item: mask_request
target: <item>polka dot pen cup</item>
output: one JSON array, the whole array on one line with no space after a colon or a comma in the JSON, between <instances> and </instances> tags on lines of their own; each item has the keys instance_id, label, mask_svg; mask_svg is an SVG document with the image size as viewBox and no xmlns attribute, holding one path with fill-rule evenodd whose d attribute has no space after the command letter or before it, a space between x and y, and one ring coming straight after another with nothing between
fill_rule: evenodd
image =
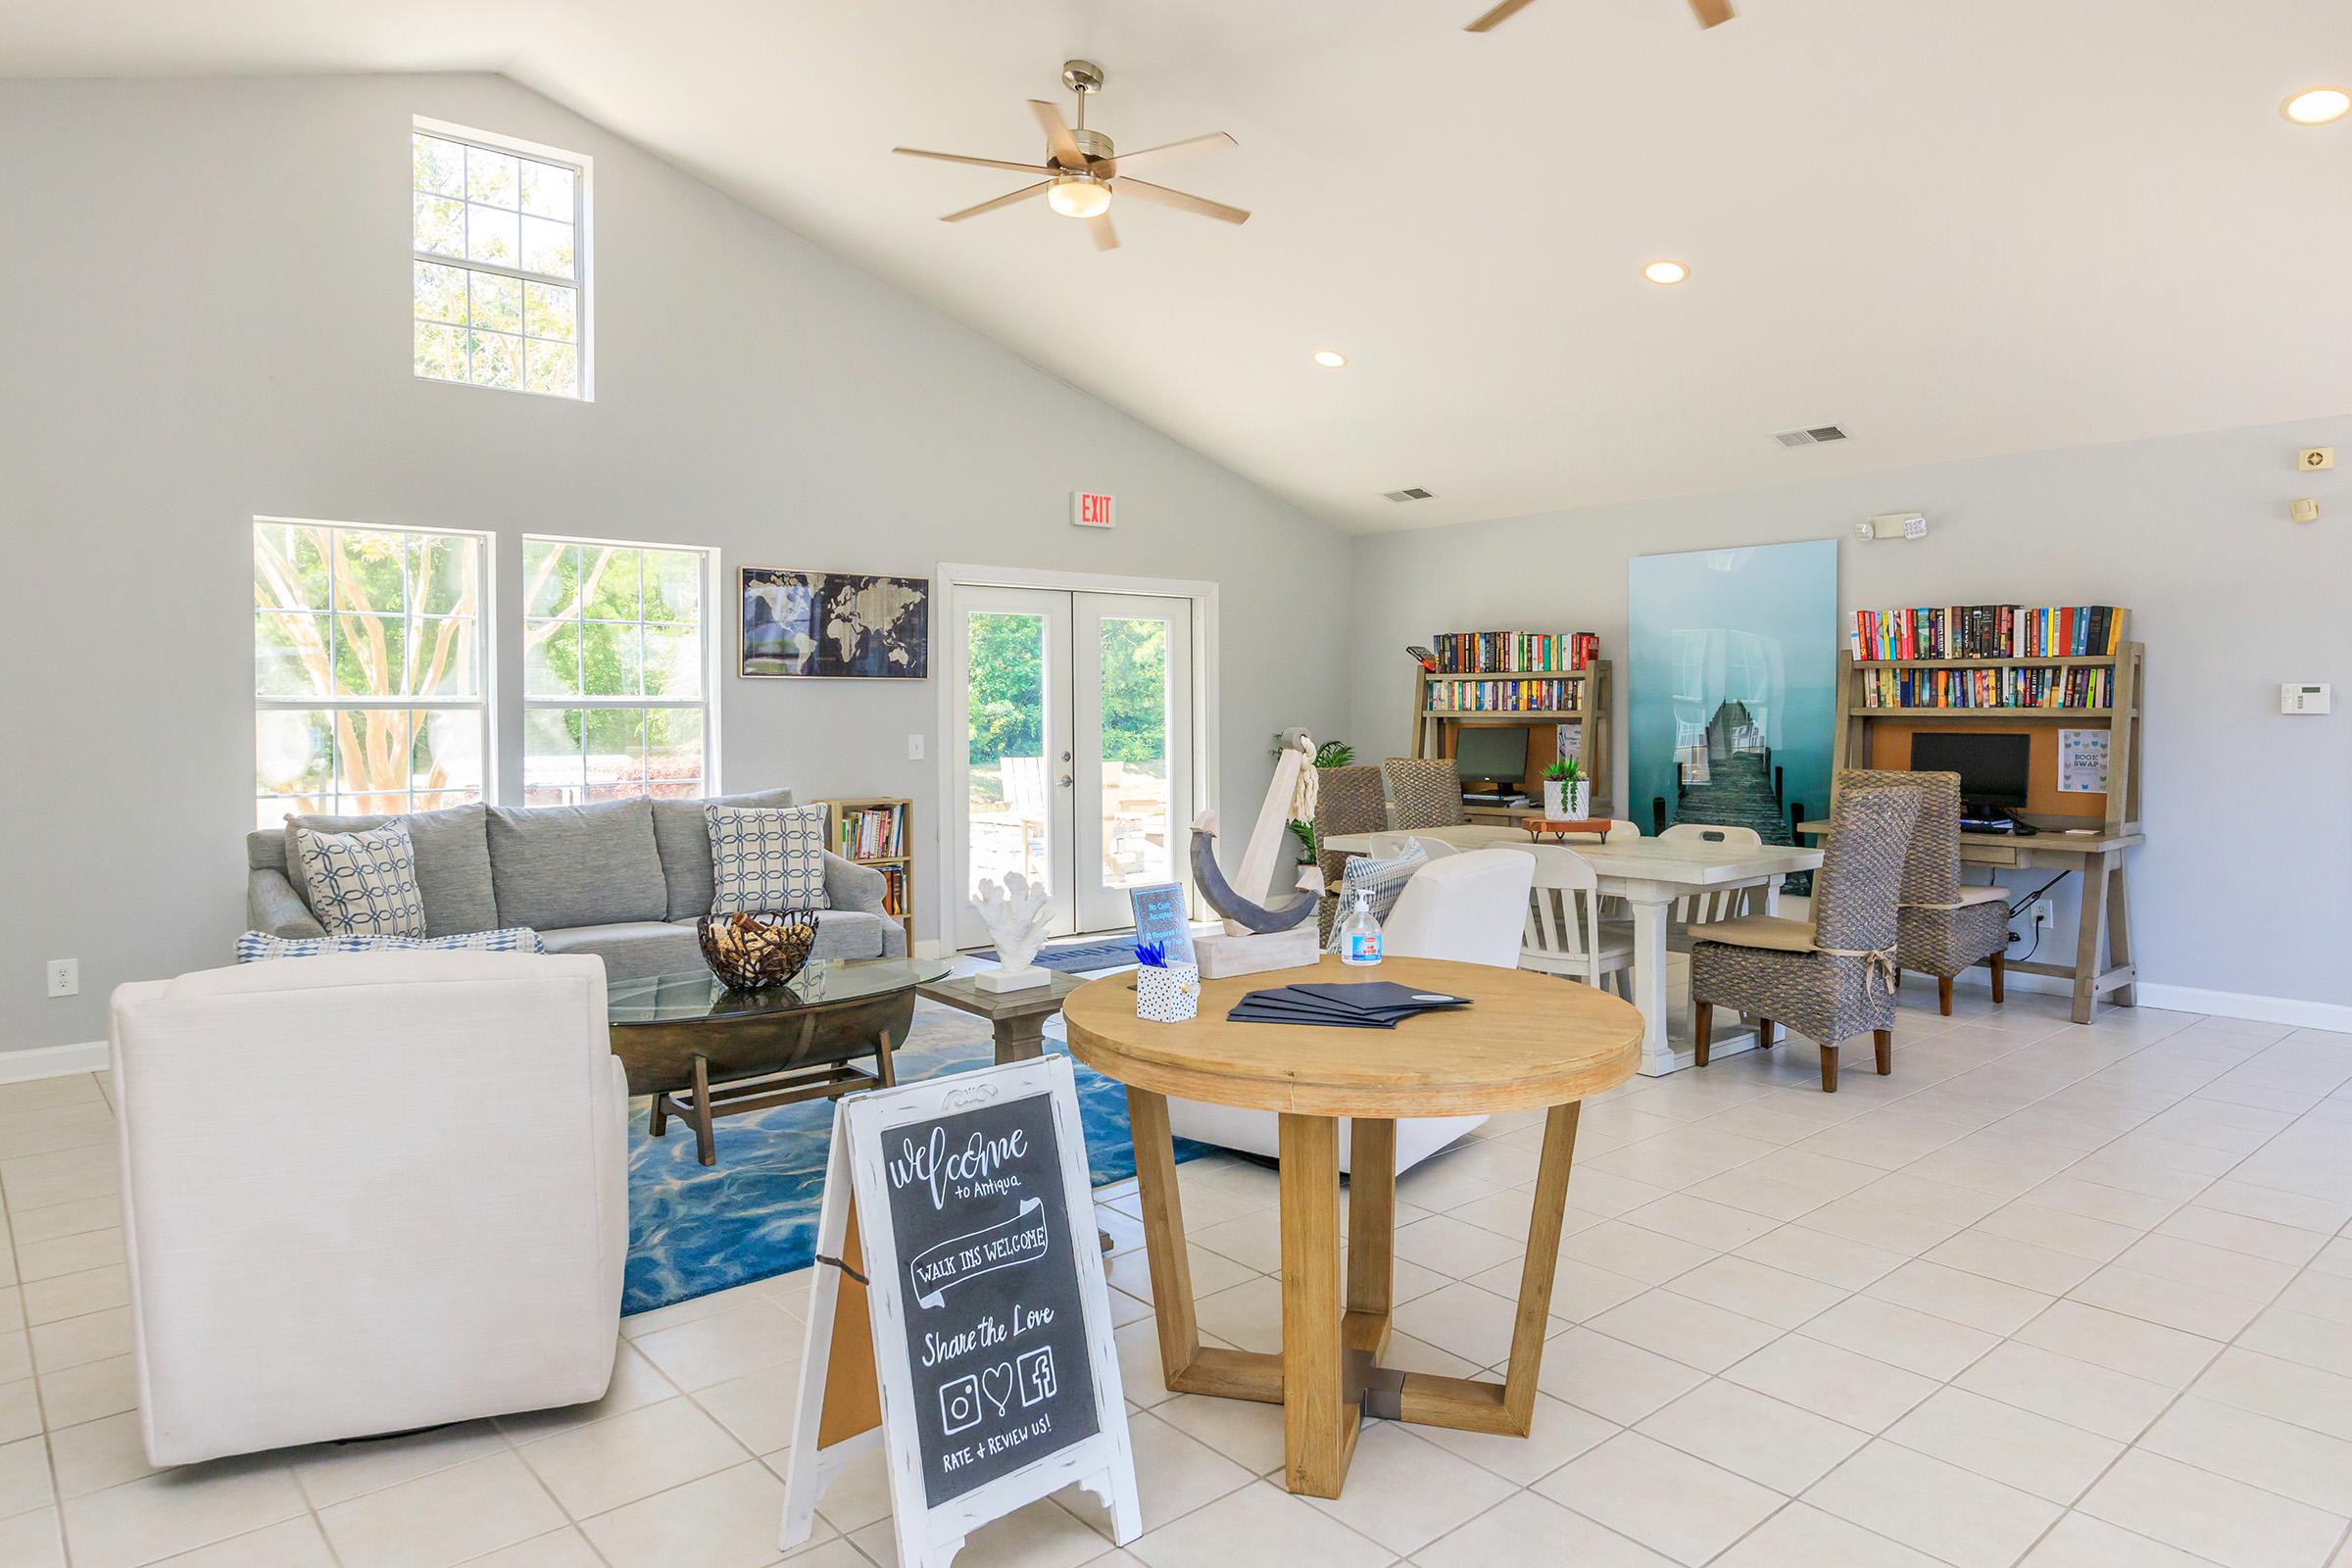
<instances>
[{"instance_id":1,"label":"polka dot pen cup","mask_svg":"<svg viewBox=\"0 0 2352 1568\"><path fill-rule=\"evenodd\" d=\"M1197 1017L1200 988L1198 965L1185 962L1167 962L1163 944L1146 943L1135 948L1139 966L1137 973L1137 1014L1140 1020L1157 1022L1179 1022Z\"/></svg>"}]
</instances>

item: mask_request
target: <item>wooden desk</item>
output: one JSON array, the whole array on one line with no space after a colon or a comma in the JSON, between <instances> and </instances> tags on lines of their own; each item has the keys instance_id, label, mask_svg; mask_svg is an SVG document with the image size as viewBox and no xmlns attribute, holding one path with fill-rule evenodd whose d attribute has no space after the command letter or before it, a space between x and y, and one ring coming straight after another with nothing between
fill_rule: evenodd
<instances>
[{"instance_id":1,"label":"wooden desk","mask_svg":"<svg viewBox=\"0 0 2352 1568\"><path fill-rule=\"evenodd\" d=\"M2031 836L1962 832L1959 853L1961 863L1997 869L2080 871L2082 886L2075 959L2072 964L2009 960L2006 970L2070 980L2073 988L2072 1021L2088 1024L2102 996L2118 1006L2134 1006L2136 970L2132 956L2129 896L2128 853L2145 843L2142 832L2094 830L2077 835L2047 828ZM1827 838L1827 821L1800 822L1797 831Z\"/></svg>"},{"instance_id":2,"label":"wooden desk","mask_svg":"<svg viewBox=\"0 0 2352 1568\"><path fill-rule=\"evenodd\" d=\"M1631 909L1634 926L1633 996L1644 1021L1642 1075L1662 1076L1692 1064L1695 1051L1670 994L1667 927L1673 904L1685 896L1740 887L1761 887L1767 913L1776 906L1779 883L1788 873L1817 869L1823 857L1818 849L1769 845L1752 849L1729 844L1639 837L1619 830L1607 840L1571 838L1566 845L1592 866L1600 895L1623 900ZM1340 853L1376 854L1398 848L1407 837L1440 842L1456 849L1529 848L1529 836L1516 826L1469 826L1331 836L1322 847ZM1710 1050L1717 1058L1750 1047L1726 1019Z\"/></svg>"},{"instance_id":3,"label":"wooden desk","mask_svg":"<svg viewBox=\"0 0 2352 1568\"><path fill-rule=\"evenodd\" d=\"M1127 976L1097 979L1068 998L1063 1010L1073 1054L1126 1085L1165 1382L1169 1390L1284 1404L1287 1488L1312 1496L1339 1496L1364 1415L1524 1438L1532 1420L1581 1100L1627 1080L1639 1058L1642 1022L1629 1004L1600 991L1530 972L1432 959L1391 958L1367 974L1328 956L1316 966L1203 982L1199 1018L1174 1025L1139 1021ZM1539 1108L1547 1112L1506 1378L1502 1383L1387 1370L1377 1363L1390 1339L1394 1268L1395 1119ZM1200 1345L1165 1096L1279 1112L1283 1349L1279 1356ZM1309 981L1368 978L1469 997L1470 1007L1412 1018L1391 1031L1228 1022L1225 1014L1246 991ZM1353 1121L1346 1275L1341 1279L1339 1117Z\"/></svg>"}]
</instances>

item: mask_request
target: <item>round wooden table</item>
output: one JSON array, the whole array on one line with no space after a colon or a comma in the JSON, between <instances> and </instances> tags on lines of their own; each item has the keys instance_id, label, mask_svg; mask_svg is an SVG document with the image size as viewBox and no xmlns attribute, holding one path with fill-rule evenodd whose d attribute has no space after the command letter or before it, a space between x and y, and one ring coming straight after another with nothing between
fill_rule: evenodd
<instances>
[{"instance_id":1,"label":"round wooden table","mask_svg":"<svg viewBox=\"0 0 2352 1568\"><path fill-rule=\"evenodd\" d=\"M1165 1381L1169 1390L1284 1404L1287 1488L1294 1493L1338 1497L1364 1415L1524 1438L1532 1418L1581 1100L1626 1081L1639 1063L1643 1021L1633 1006L1596 989L1531 972L1442 960L1393 957L1371 969L1348 968L1330 955L1319 965L1204 982L1197 1019L1171 1025L1138 1020L1131 974L1099 978L1070 995L1062 1007L1073 1054L1126 1086ZM1503 1383L1396 1371L1377 1364L1392 1332L1396 1118L1489 1113L1541 1107L1548 1110L1506 1377ZM1166 1104L1167 1096L1279 1113L1283 1348L1279 1356L1200 1345ZM1471 998L1471 1006L1411 1017L1391 1031L1230 1022L1224 1016L1245 992L1305 982L1388 981ZM1345 1281L1341 1269L1338 1118L1353 1121Z\"/></svg>"}]
</instances>

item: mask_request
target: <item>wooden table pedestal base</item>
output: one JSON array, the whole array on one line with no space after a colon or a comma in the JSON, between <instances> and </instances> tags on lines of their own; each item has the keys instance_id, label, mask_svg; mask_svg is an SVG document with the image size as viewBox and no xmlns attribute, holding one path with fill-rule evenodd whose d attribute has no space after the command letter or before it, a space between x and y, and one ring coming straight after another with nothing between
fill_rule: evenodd
<instances>
[{"instance_id":1,"label":"wooden table pedestal base","mask_svg":"<svg viewBox=\"0 0 2352 1568\"><path fill-rule=\"evenodd\" d=\"M1284 1351L1280 1355L1204 1347L1200 1344L1165 1097L1130 1086L1127 1091L1161 1354L1169 1390L1283 1404L1287 1488L1296 1494L1340 1496L1364 1416L1510 1436L1526 1436L1533 1416L1580 1106L1576 1101L1548 1108L1506 1377L1501 1383L1393 1370L1378 1365L1392 1333L1395 1201L1395 1121L1353 1117L1348 1244L1342 1265L1337 1118L1283 1112L1279 1121Z\"/></svg>"}]
</instances>

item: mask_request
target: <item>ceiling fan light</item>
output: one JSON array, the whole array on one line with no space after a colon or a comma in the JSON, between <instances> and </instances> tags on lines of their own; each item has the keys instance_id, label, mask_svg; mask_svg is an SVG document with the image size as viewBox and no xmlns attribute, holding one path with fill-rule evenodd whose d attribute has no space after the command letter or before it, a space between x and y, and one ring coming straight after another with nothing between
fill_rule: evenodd
<instances>
[{"instance_id":1,"label":"ceiling fan light","mask_svg":"<svg viewBox=\"0 0 2352 1568\"><path fill-rule=\"evenodd\" d=\"M1313 352L1312 359L1317 365L1327 368L1345 368L1349 362L1345 354L1335 350L1325 349Z\"/></svg>"},{"instance_id":2,"label":"ceiling fan light","mask_svg":"<svg viewBox=\"0 0 2352 1568\"><path fill-rule=\"evenodd\" d=\"M1690 270L1686 264L1668 259L1659 259L1647 263L1643 269L1643 276L1654 284L1669 286L1681 283L1689 277Z\"/></svg>"},{"instance_id":3,"label":"ceiling fan light","mask_svg":"<svg viewBox=\"0 0 2352 1568\"><path fill-rule=\"evenodd\" d=\"M1100 180L1088 175L1069 175L1057 178L1046 195L1050 207L1060 216L1083 219L1097 217L1106 212L1111 200L1111 189Z\"/></svg>"},{"instance_id":4,"label":"ceiling fan light","mask_svg":"<svg viewBox=\"0 0 2352 1568\"><path fill-rule=\"evenodd\" d=\"M2339 86L2323 86L2305 90L2287 99L2281 106L2281 113L2289 122L2301 125L2319 125L2332 122L2352 113L2352 90Z\"/></svg>"}]
</instances>

